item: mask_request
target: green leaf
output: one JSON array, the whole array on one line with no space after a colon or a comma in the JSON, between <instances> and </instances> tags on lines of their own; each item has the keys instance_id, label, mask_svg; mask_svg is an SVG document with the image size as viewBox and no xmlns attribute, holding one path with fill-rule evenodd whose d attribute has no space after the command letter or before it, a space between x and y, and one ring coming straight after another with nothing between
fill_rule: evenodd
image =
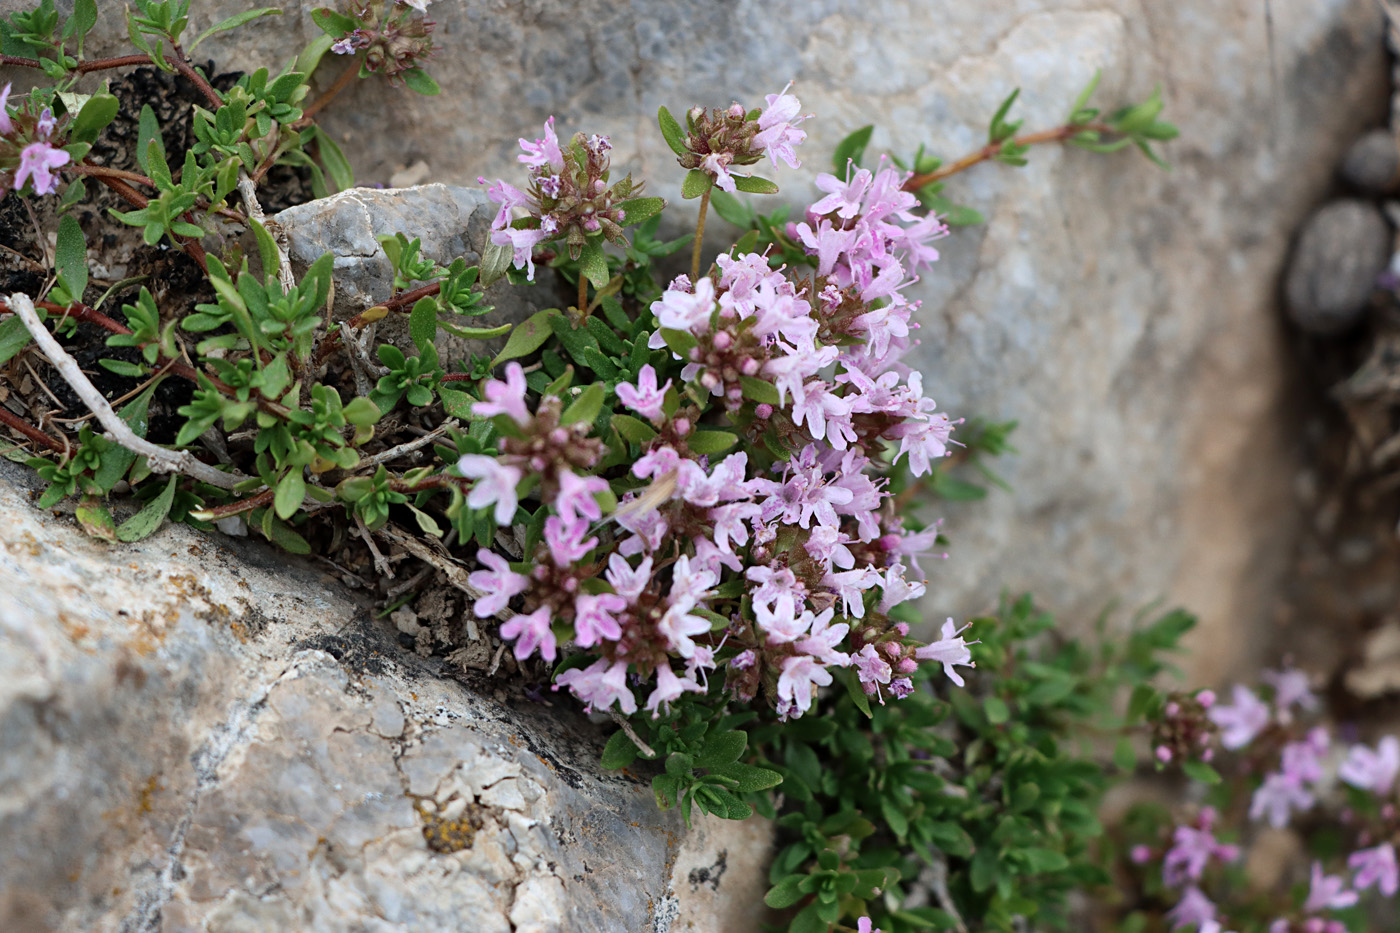
<instances>
[{"instance_id":1,"label":"green leaf","mask_svg":"<svg viewBox=\"0 0 1400 933\"><path fill-rule=\"evenodd\" d=\"M483 289L489 286L504 276L513 263L513 251L511 247L488 241L484 249L480 264L480 273L479 282Z\"/></svg>"},{"instance_id":2,"label":"green leaf","mask_svg":"<svg viewBox=\"0 0 1400 933\"><path fill-rule=\"evenodd\" d=\"M1037 873L1061 871L1069 867L1069 861L1064 854L1053 849L1042 847L1029 847L1019 850L1021 857L1030 873Z\"/></svg>"},{"instance_id":3,"label":"green leaf","mask_svg":"<svg viewBox=\"0 0 1400 933\"><path fill-rule=\"evenodd\" d=\"M819 901L814 901L806 906L793 920L789 926L788 933L828 933L831 922L821 916L821 911L825 905Z\"/></svg>"},{"instance_id":4,"label":"green leaf","mask_svg":"<svg viewBox=\"0 0 1400 933\"><path fill-rule=\"evenodd\" d=\"M1122 736L1116 743L1113 754L1114 763L1121 771L1130 772L1136 769L1136 754L1130 739Z\"/></svg>"},{"instance_id":5,"label":"green leaf","mask_svg":"<svg viewBox=\"0 0 1400 933\"><path fill-rule=\"evenodd\" d=\"M98 360L99 365L111 372L121 376L133 378L143 377L146 373L145 367L125 361L105 358Z\"/></svg>"},{"instance_id":6,"label":"green leaf","mask_svg":"<svg viewBox=\"0 0 1400 933\"><path fill-rule=\"evenodd\" d=\"M754 377L740 376L740 384L745 397L757 403L765 403L775 406L781 406L781 398L775 386L768 381Z\"/></svg>"},{"instance_id":7,"label":"green leaf","mask_svg":"<svg viewBox=\"0 0 1400 933\"><path fill-rule=\"evenodd\" d=\"M993 725L1002 725L1010 720L1010 711L1008 705L998 696L989 696L984 699L984 708L989 722Z\"/></svg>"},{"instance_id":8,"label":"green leaf","mask_svg":"<svg viewBox=\"0 0 1400 933\"><path fill-rule=\"evenodd\" d=\"M734 789L741 793L750 793L770 789L783 783L783 777L779 772L742 763L736 762L712 767L713 773L737 782Z\"/></svg>"},{"instance_id":9,"label":"green leaf","mask_svg":"<svg viewBox=\"0 0 1400 933\"><path fill-rule=\"evenodd\" d=\"M639 752L637 747L624 731L619 730L609 737L601 757L601 766L607 770L615 770L627 767L634 762Z\"/></svg>"},{"instance_id":10,"label":"green leaf","mask_svg":"<svg viewBox=\"0 0 1400 933\"><path fill-rule=\"evenodd\" d=\"M609 273L601 234L587 238L581 251L579 260L581 272L595 288L600 290L606 287L609 281Z\"/></svg>"},{"instance_id":11,"label":"green leaf","mask_svg":"<svg viewBox=\"0 0 1400 933\"><path fill-rule=\"evenodd\" d=\"M698 169L693 169L688 172L683 181L682 188L682 195L684 199L692 199L700 197L714 185L714 177Z\"/></svg>"},{"instance_id":12,"label":"green leaf","mask_svg":"<svg viewBox=\"0 0 1400 933\"><path fill-rule=\"evenodd\" d=\"M420 68L413 68L402 72L400 76L408 88L421 95L428 96L437 96L440 92L440 88L437 82L424 70Z\"/></svg>"},{"instance_id":13,"label":"green leaf","mask_svg":"<svg viewBox=\"0 0 1400 933\"><path fill-rule=\"evenodd\" d=\"M707 737L701 752L697 755L695 764L699 767L712 768L737 761L747 748L748 733L738 730L712 734Z\"/></svg>"},{"instance_id":14,"label":"green leaf","mask_svg":"<svg viewBox=\"0 0 1400 933\"><path fill-rule=\"evenodd\" d=\"M806 895L799 889L799 885L806 876L793 874L784 878L768 891L764 898L764 903L768 906L775 909L783 909L798 903Z\"/></svg>"},{"instance_id":15,"label":"green leaf","mask_svg":"<svg viewBox=\"0 0 1400 933\"><path fill-rule=\"evenodd\" d=\"M136 153L138 162L144 174L151 175L149 148L151 142L155 142L159 148L162 156L161 163L164 164L164 154L163 141L157 119L149 104L143 104L139 115ZM167 178L170 173L166 172Z\"/></svg>"},{"instance_id":16,"label":"green leaf","mask_svg":"<svg viewBox=\"0 0 1400 933\"><path fill-rule=\"evenodd\" d=\"M846 178L849 172L848 161L854 163L855 167L859 168L866 148L871 138L874 129L873 125L867 125L846 136L836 147L833 154L833 165L835 169L835 174L840 178Z\"/></svg>"},{"instance_id":17,"label":"green leaf","mask_svg":"<svg viewBox=\"0 0 1400 933\"><path fill-rule=\"evenodd\" d=\"M438 322L437 318L438 306L436 299L432 297L425 297L417 300L410 313L409 327L411 339L421 354L430 346L435 344Z\"/></svg>"},{"instance_id":18,"label":"green leaf","mask_svg":"<svg viewBox=\"0 0 1400 933\"><path fill-rule=\"evenodd\" d=\"M110 543L118 541L115 522L109 510L100 499L85 499L76 507L75 515L80 525L88 535Z\"/></svg>"},{"instance_id":19,"label":"green leaf","mask_svg":"<svg viewBox=\"0 0 1400 933\"><path fill-rule=\"evenodd\" d=\"M306 487L301 467L294 467L277 483L274 500L274 508L278 517L285 520L291 517L300 507L305 497Z\"/></svg>"},{"instance_id":20,"label":"green leaf","mask_svg":"<svg viewBox=\"0 0 1400 933\"><path fill-rule=\"evenodd\" d=\"M969 876L970 881L974 891L981 893L989 890L996 885L1000 872L996 850L989 845L985 845L976 851L972 859Z\"/></svg>"},{"instance_id":21,"label":"green leaf","mask_svg":"<svg viewBox=\"0 0 1400 933\"><path fill-rule=\"evenodd\" d=\"M493 327L481 327L461 326L446 320L438 319L437 326L451 334L464 339L488 339L503 336L511 331L513 325L508 323Z\"/></svg>"},{"instance_id":22,"label":"green leaf","mask_svg":"<svg viewBox=\"0 0 1400 933\"><path fill-rule=\"evenodd\" d=\"M644 222L661 213L666 205L665 199L658 197L644 197L626 200L615 204L614 207L623 210L625 214L622 223L624 227Z\"/></svg>"},{"instance_id":23,"label":"green leaf","mask_svg":"<svg viewBox=\"0 0 1400 933\"><path fill-rule=\"evenodd\" d=\"M202 32L188 47L186 51L191 52L204 40L218 33L234 29L258 18L269 15L282 15L283 11L277 8L269 7L241 12L218 23Z\"/></svg>"},{"instance_id":24,"label":"green leaf","mask_svg":"<svg viewBox=\"0 0 1400 933\"><path fill-rule=\"evenodd\" d=\"M164 490L136 514L118 526L116 533L119 540L128 543L141 540L149 536L158 529L168 514L173 503L176 483L179 478L178 474L171 474Z\"/></svg>"},{"instance_id":25,"label":"green leaf","mask_svg":"<svg viewBox=\"0 0 1400 933\"><path fill-rule=\"evenodd\" d=\"M697 339L687 331L667 328L661 328L659 332L668 347L683 360L688 360L691 349L698 345Z\"/></svg>"},{"instance_id":26,"label":"green leaf","mask_svg":"<svg viewBox=\"0 0 1400 933\"><path fill-rule=\"evenodd\" d=\"M95 0L75 0L72 14L64 29L64 38L75 36L79 41L79 48L81 48L83 38L90 32L97 22L98 12Z\"/></svg>"},{"instance_id":27,"label":"green leaf","mask_svg":"<svg viewBox=\"0 0 1400 933\"><path fill-rule=\"evenodd\" d=\"M661 106L658 112L658 121L663 137L668 145L677 156L683 155L686 151L686 132L665 107Z\"/></svg>"},{"instance_id":28,"label":"green leaf","mask_svg":"<svg viewBox=\"0 0 1400 933\"><path fill-rule=\"evenodd\" d=\"M779 191L778 185L770 180L757 176L747 176L733 175L733 179L737 190L754 194L773 194Z\"/></svg>"},{"instance_id":29,"label":"green leaf","mask_svg":"<svg viewBox=\"0 0 1400 933\"><path fill-rule=\"evenodd\" d=\"M858 674L854 668L848 668L839 674L846 687L848 696L852 702L864 715L868 719L873 718L869 697L864 693Z\"/></svg>"},{"instance_id":30,"label":"green leaf","mask_svg":"<svg viewBox=\"0 0 1400 933\"><path fill-rule=\"evenodd\" d=\"M331 179L339 190L345 190L354 186L354 178L352 169L348 160L336 142L318 126L314 126L314 132L320 157Z\"/></svg>"},{"instance_id":31,"label":"green leaf","mask_svg":"<svg viewBox=\"0 0 1400 933\"><path fill-rule=\"evenodd\" d=\"M655 437L657 432L650 426L633 416L622 414L613 414L610 423L622 437L629 441L639 444L645 444Z\"/></svg>"},{"instance_id":32,"label":"green leaf","mask_svg":"<svg viewBox=\"0 0 1400 933\"><path fill-rule=\"evenodd\" d=\"M1218 772L1210 765L1202 761L1194 760L1183 762L1182 771L1189 777L1197 781L1210 785L1219 784L1222 779Z\"/></svg>"},{"instance_id":33,"label":"green leaf","mask_svg":"<svg viewBox=\"0 0 1400 933\"><path fill-rule=\"evenodd\" d=\"M32 336L20 318L15 315L0 323L0 364L6 363L29 344L32 340Z\"/></svg>"},{"instance_id":34,"label":"green leaf","mask_svg":"<svg viewBox=\"0 0 1400 933\"><path fill-rule=\"evenodd\" d=\"M81 303L88 279L88 274L85 239L79 221L71 214L65 214L59 222L55 252L55 268L73 300Z\"/></svg>"},{"instance_id":35,"label":"green leaf","mask_svg":"<svg viewBox=\"0 0 1400 933\"><path fill-rule=\"evenodd\" d=\"M472 407L476 400L469 394L451 389L445 384L437 390L445 410L450 416L465 420L473 420Z\"/></svg>"},{"instance_id":36,"label":"green leaf","mask_svg":"<svg viewBox=\"0 0 1400 933\"><path fill-rule=\"evenodd\" d=\"M881 796L880 801L881 813L887 825L900 839L904 839L907 835L909 828L908 820L904 813L900 810L896 802L887 796Z\"/></svg>"},{"instance_id":37,"label":"green leaf","mask_svg":"<svg viewBox=\"0 0 1400 933\"><path fill-rule=\"evenodd\" d=\"M718 190L712 192L710 204L719 216L730 223L742 229L746 229L754 225L755 219L753 210L744 202L727 192Z\"/></svg>"},{"instance_id":38,"label":"green leaf","mask_svg":"<svg viewBox=\"0 0 1400 933\"><path fill-rule=\"evenodd\" d=\"M491 363L492 368L505 361L529 355L545 343L553 333L550 320L561 315L560 309L545 309L533 315L513 330L505 346Z\"/></svg>"},{"instance_id":39,"label":"green leaf","mask_svg":"<svg viewBox=\"0 0 1400 933\"><path fill-rule=\"evenodd\" d=\"M94 143L102 130L106 128L115 117L119 108L119 103L116 97L110 94L98 93L88 98L79 111L69 130L69 142Z\"/></svg>"},{"instance_id":40,"label":"green leaf","mask_svg":"<svg viewBox=\"0 0 1400 933\"><path fill-rule=\"evenodd\" d=\"M314 23L333 39L338 39L357 28L358 24L355 19L327 8L320 8L312 11L311 16Z\"/></svg>"},{"instance_id":41,"label":"green leaf","mask_svg":"<svg viewBox=\"0 0 1400 933\"><path fill-rule=\"evenodd\" d=\"M580 393L564 411L560 419L560 424L565 426L580 422L591 423L596 419L601 411L606 394L606 387L601 383L594 383Z\"/></svg>"},{"instance_id":42,"label":"green leaf","mask_svg":"<svg viewBox=\"0 0 1400 933\"><path fill-rule=\"evenodd\" d=\"M729 432L708 430L695 432L687 438L687 443L693 453L711 455L727 450L738 442L738 436Z\"/></svg>"}]
</instances>

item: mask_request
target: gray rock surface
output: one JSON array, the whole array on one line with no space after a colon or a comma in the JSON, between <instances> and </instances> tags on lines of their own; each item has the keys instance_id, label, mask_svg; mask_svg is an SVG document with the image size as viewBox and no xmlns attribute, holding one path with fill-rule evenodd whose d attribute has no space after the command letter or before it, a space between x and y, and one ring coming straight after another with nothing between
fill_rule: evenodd
<instances>
[{"instance_id":1,"label":"gray rock surface","mask_svg":"<svg viewBox=\"0 0 1400 933\"><path fill-rule=\"evenodd\" d=\"M1393 191L1400 180L1400 147L1393 132L1388 129L1375 129L1358 138L1347 151L1339 168L1339 175L1343 181L1366 194L1381 195Z\"/></svg>"},{"instance_id":2,"label":"gray rock surface","mask_svg":"<svg viewBox=\"0 0 1400 933\"><path fill-rule=\"evenodd\" d=\"M470 265L479 263L496 209L480 189L436 184L398 189L355 188L277 213L270 221L287 236L289 257L298 273L326 252L334 253L335 317L342 321L392 297L392 267L377 238L401 233L421 240L420 256L446 266L459 257ZM503 277L486 290L485 301L494 309L482 315L461 318L461 326L488 327L521 321L552 301L551 290L543 284L511 286ZM463 339L440 329L437 340L440 357L449 362L467 358L472 353L496 352L507 338L483 341ZM393 315L378 324L379 335L412 352L405 315Z\"/></svg>"},{"instance_id":3,"label":"gray rock surface","mask_svg":"<svg viewBox=\"0 0 1400 933\"><path fill-rule=\"evenodd\" d=\"M112 549L80 533L70 518L29 506L25 470L0 462L0 930L147 933L273 931L599 931L752 930L762 895L769 831L765 824L703 820L687 832L675 812L658 812L645 777L599 773L600 732L562 708L507 701L487 684L465 685L398 647L368 610L321 574L248 542L171 526L138 545Z\"/></svg>"},{"instance_id":4,"label":"gray rock surface","mask_svg":"<svg viewBox=\"0 0 1400 933\"><path fill-rule=\"evenodd\" d=\"M1291 257L1285 283L1285 297L1290 318L1304 331L1321 336L1337 335L1354 327L1364 316L1379 275L1389 264L1393 234L1380 209L1370 202L1353 199L1330 201L1310 217L1300 233Z\"/></svg>"},{"instance_id":5,"label":"gray rock surface","mask_svg":"<svg viewBox=\"0 0 1400 933\"><path fill-rule=\"evenodd\" d=\"M1016 491L947 512L954 553L931 581L929 618L985 609L1002 587L1030 589L1081 632L1105 605L1165 596L1202 614L1192 674L1210 682L1267 644L1257 637L1291 543L1295 427L1286 401L1290 372L1277 312L1277 285L1291 233L1317 203L1347 142L1382 118L1387 96L1381 13L1373 0L1180 0L1001 0L972 4L837 0L808 3L557 0L487 4L438 1L430 7L442 48L431 69L445 90L430 100L364 81L328 110L324 126L343 144L363 182L382 182L424 162L436 181L473 186L478 175L518 177L514 140L535 134L551 112L563 131L611 134L620 170L633 169L656 193L677 201L681 175L654 125L656 108L760 101L792 79L812 119L800 172L774 172L786 198L802 203L817 193L810 183L840 137L870 122L878 126L871 150L910 154L920 142L951 158L982 145L987 119L1013 87L1028 130L1055 124L1097 70L1104 107L1142 98L1157 84L1183 137L1166 148L1169 174L1128 153L1106 158L1075 150L1039 150L1022 171L984 165L953 181L948 193L984 212L989 226L959 231L944 244L944 261L913 293L925 300L919 358L931 394L954 413L1018 420L1017 454L998 465ZM226 69L286 61L318 31L298 0L285 11L199 48ZM97 50L125 43L121 3L101 4ZM196 32L248 5L240 0L202 0L190 11ZM345 65L329 60L322 87Z\"/></svg>"}]
</instances>

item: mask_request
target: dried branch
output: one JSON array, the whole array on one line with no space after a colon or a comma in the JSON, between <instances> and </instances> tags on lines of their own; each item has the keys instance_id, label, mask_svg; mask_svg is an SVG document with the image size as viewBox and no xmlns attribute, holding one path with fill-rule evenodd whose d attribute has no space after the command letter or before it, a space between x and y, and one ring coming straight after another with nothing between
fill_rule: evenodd
<instances>
[{"instance_id":1,"label":"dried branch","mask_svg":"<svg viewBox=\"0 0 1400 933\"><path fill-rule=\"evenodd\" d=\"M76 362L60 345L40 320L30 298L22 293L15 293L8 297L8 305L22 321L45 356L85 404L96 416L110 439L129 451L145 457L151 470L156 473L179 473L220 488L229 489L250 478L238 473L227 473L200 461L187 452L166 449L137 436L117 415L106 400L91 383Z\"/></svg>"},{"instance_id":2,"label":"dried branch","mask_svg":"<svg viewBox=\"0 0 1400 933\"><path fill-rule=\"evenodd\" d=\"M255 221L267 228L266 217L256 194L256 185L245 171L240 170L237 186L245 207L250 221ZM278 254L278 265L277 274L284 293L290 293L295 286L290 259L283 238L269 229Z\"/></svg>"},{"instance_id":3,"label":"dried branch","mask_svg":"<svg viewBox=\"0 0 1400 933\"><path fill-rule=\"evenodd\" d=\"M412 441L406 442L372 456L362 459L354 471L358 473L367 468L373 468L428 445L459 425L455 419L450 419L432 431Z\"/></svg>"}]
</instances>

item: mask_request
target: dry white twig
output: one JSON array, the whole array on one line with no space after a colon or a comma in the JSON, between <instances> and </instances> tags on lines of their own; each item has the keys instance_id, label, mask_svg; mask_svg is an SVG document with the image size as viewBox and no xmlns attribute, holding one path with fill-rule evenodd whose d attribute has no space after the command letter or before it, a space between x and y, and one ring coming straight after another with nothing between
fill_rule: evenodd
<instances>
[{"instance_id":1,"label":"dry white twig","mask_svg":"<svg viewBox=\"0 0 1400 933\"><path fill-rule=\"evenodd\" d=\"M256 194L256 188L246 172L239 171L238 188L249 218L264 226L272 238L278 254L278 264L277 275L284 292L290 292L295 285L289 256L283 241L284 235L280 229L273 229L276 225L269 226L262 208Z\"/></svg>"},{"instance_id":2,"label":"dry white twig","mask_svg":"<svg viewBox=\"0 0 1400 933\"><path fill-rule=\"evenodd\" d=\"M180 473L222 489L230 489L249 478L236 472L225 472L199 461L187 452L168 450L137 436L117 415L106 400L90 382L77 363L59 344L40 320L32 302L26 295L18 293L8 296L9 307L23 322L45 356L99 421L110 439L129 451L145 457L153 473Z\"/></svg>"},{"instance_id":3,"label":"dry white twig","mask_svg":"<svg viewBox=\"0 0 1400 933\"><path fill-rule=\"evenodd\" d=\"M406 550L410 555L430 564L443 572L450 584L465 593L474 600L478 600L488 594L468 582L469 571L449 555L437 551L421 540L392 526L386 526L378 532ZM516 615L508 609L503 609L493 617L504 623ZM468 615L468 627L474 632L474 624Z\"/></svg>"},{"instance_id":4,"label":"dry white twig","mask_svg":"<svg viewBox=\"0 0 1400 933\"><path fill-rule=\"evenodd\" d=\"M658 753L638 736L625 717L614 711L608 709L608 715L634 743L641 753L648 759L655 759Z\"/></svg>"},{"instance_id":5,"label":"dry white twig","mask_svg":"<svg viewBox=\"0 0 1400 933\"><path fill-rule=\"evenodd\" d=\"M376 570L383 576L392 580L395 576L392 567L374 542L372 533L368 529L359 513L355 511L354 516L358 533L368 546L371 552Z\"/></svg>"},{"instance_id":6,"label":"dry white twig","mask_svg":"<svg viewBox=\"0 0 1400 933\"><path fill-rule=\"evenodd\" d=\"M449 419L437 428L425 435L361 460L360 464L355 469L355 473L367 467L375 467L428 445L449 431L459 426L457 420Z\"/></svg>"}]
</instances>

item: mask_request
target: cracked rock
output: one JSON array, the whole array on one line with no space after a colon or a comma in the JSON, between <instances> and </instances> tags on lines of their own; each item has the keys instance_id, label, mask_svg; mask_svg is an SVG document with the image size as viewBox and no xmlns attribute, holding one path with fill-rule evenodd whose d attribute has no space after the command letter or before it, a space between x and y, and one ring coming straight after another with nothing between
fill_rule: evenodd
<instances>
[{"instance_id":1,"label":"cracked rock","mask_svg":"<svg viewBox=\"0 0 1400 933\"><path fill-rule=\"evenodd\" d=\"M599 771L602 736L588 721L557 707L497 703L429 661L400 650L387 624L320 573L253 542L171 526L141 543L113 548L83 535L68 518L27 504L36 478L15 465L0 461L0 837L0 930L11 933L77 929L143 933L305 931L655 932L757 929L771 833L767 823L701 820L688 832L675 812L658 812L646 776Z\"/></svg>"}]
</instances>

